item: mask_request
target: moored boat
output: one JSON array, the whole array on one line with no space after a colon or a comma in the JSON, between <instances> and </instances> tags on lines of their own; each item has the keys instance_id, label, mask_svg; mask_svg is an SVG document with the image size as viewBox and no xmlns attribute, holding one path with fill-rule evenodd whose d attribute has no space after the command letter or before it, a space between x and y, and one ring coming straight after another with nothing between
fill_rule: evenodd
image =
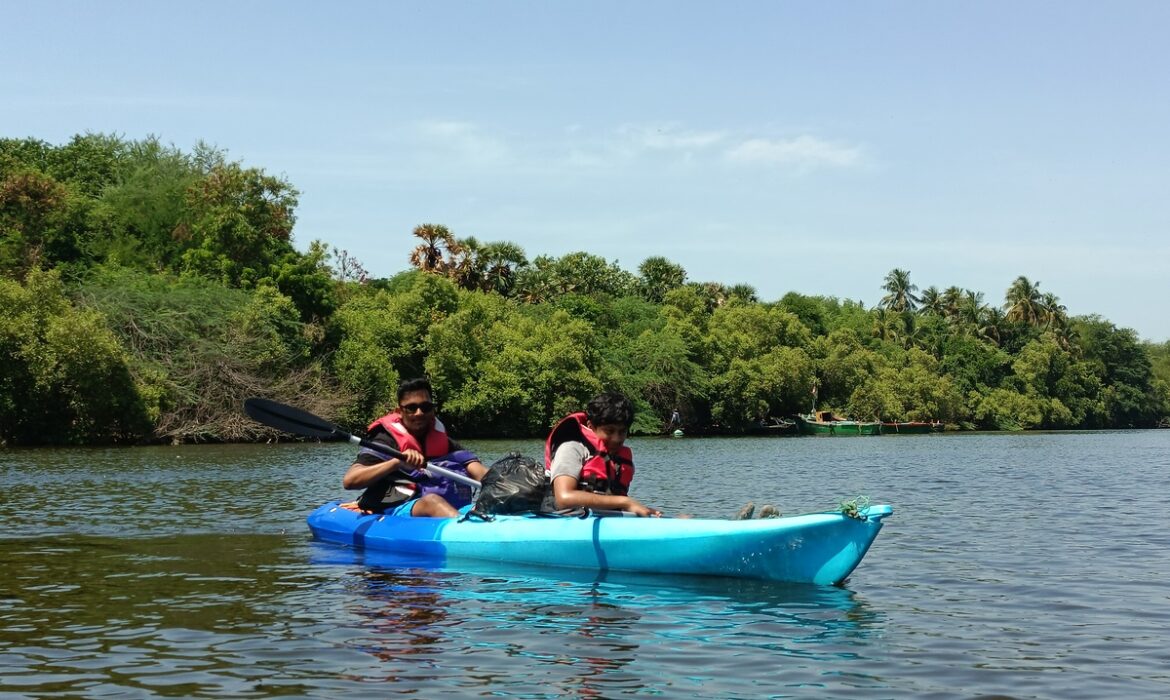
<instances>
[{"instance_id":1,"label":"moored boat","mask_svg":"<svg viewBox=\"0 0 1170 700\"><path fill-rule=\"evenodd\" d=\"M360 514L329 502L307 516L309 527L318 539L339 544L422 557L440 567L450 561L467 560L644 573L722 576L801 583L836 584L844 580L862 560L893 508L885 504L863 508L855 519L836 511L770 519L732 520L590 516L499 515L488 521L477 519L408 518Z\"/></svg>"},{"instance_id":2,"label":"moored boat","mask_svg":"<svg viewBox=\"0 0 1170 700\"><path fill-rule=\"evenodd\" d=\"M825 436L882 435L882 423L877 421L857 421L841 418L828 411L818 411L810 415L796 415L794 418L801 433L806 435Z\"/></svg>"},{"instance_id":3,"label":"moored boat","mask_svg":"<svg viewBox=\"0 0 1170 700\"><path fill-rule=\"evenodd\" d=\"M882 434L925 434L935 432L941 432L945 426L942 422L934 421L907 421L903 422L887 421L881 422Z\"/></svg>"}]
</instances>

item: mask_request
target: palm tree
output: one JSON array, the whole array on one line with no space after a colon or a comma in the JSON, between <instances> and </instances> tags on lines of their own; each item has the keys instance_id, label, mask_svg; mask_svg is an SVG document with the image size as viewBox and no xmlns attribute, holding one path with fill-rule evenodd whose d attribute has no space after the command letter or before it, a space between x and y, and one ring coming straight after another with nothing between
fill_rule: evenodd
<instances>
[{"instance_id":1,"label":"palm tree","mask_svg":"<svg viewBox=\"0 0 1170 700\"><path fill-rule=\"evenodd\" d=\"M444 273L461 288L471 290L479 288L480 284L481 273L478 256L481 246L476 238L471 236L459 239L448 245L448 254L444 266Z\"/></svg>"},{"instance_id":2,"label":"palm tree","mask_svg":"<svg viewBox=\"0 0 1170 700\"><path fill-rule=\"evenodd\" d=\"M889 293L882 299L879 305L887 309L898 312L909 311L914 311L920 299L914 294L918 288L910 282L908 270L892 269L885 279L885 283L882 288Z\"/></svg>"},{"instance_id":3,"label":"palm tree","mask_svg":"<svg viewBox=\"0 0 1170 700\"><path fill-rule=\"evenodd\" d=\"M1078 358L1082 356L1082 350L1080 342L1080 335L1077 330L1072 324L1065 323L1049 331L1060 348Z\"/></svg>"},{"instance_id":4,"label":"palm tree","mask_svg":"<svg viewBox=\"0 0 1170 700\"><path fill-rule=\"evenodd\" d=\"M434 224L423 224L416 227L411 234L424 241L411 251L409 261L415 267L426 272L441 273L444 267L444 250L455 244L455 239L453 235L445 226Z\"/></svg>"},{"instance_id":5,"label":"palm tree","mask_svg":"<svg viewBox=\"0 0 1170 700\"><path fill-rule=\"evenodd\" d=\"M891 342L895 342L899 339L900 335L902 320L900 315L885 308L880 307L873 310L871 313L873 319L872 332L872 336L882 341Z\"/></svg>"},{"instance_id":6,"label":"palm tree","mask_svg":"<svg viewBox=\"0 0 1170 700\"><path fill-rule=\"evenodd\" d=\"M749 303L758 303L759 300L758 293L754 286L744 283L740 283L732 286L727 289L727 295L730 299L734 298Z\"/></svg>"},{"instance_id":7,"label":"palm tree","mask_svg":"<svg viewBox=\"0 0 1170 700\"><path fill-rule=\"evenodd\" d=\"M513 288L517 271L527 265L528 261L522 248L515 243L507 242L486 243L480 251L483 270L482 288L486 291L494 291L504 296L509 295Z\"/></svg>"},{"instance_id":8,"label":"palm tree","mask_svg":"<svg viewBox=\"0 0 1170 700\"><path fill-rule=\"evenodd\" d=\"M1019 276L1007 290L1004 307L1007 320L1015 322L1021 322L1035 326L1041 325L1045 316L1043 298L1039 289L1039 281L1033 284L1024 276Z\"/></svg>"},{"instance_id":9,"label":"palm tree","mask_svg":"<svg viewBox=\"0 0 1170 700\"><path fill-rule=\"evenodd\" d=\"M687 275L683 267L661 256L652 256L643 261L638 268L640 290L645 298L655 303L660 303L668 292L685 284Z\"/></svg>"},{"instance_id":10,"label":"palm tree","mask_svg":"<svg viewBox=\"0 0 1170 700\"><path fill-rule=\"evenodd\" d=\"M917 316L910 312L903 312L901 315L901 341L904 348L909 349L923 344L923 335L918 324Z\"/></svg>"},{"instance_id":11,"label":"palm tree","mask_svg":"<svg viewBox=\"0 0 1170 700\"><path fill-rule=\"evenodd\" d=\"M942 294L942 300L944 315L949 319L954 321L959 313L959 308L963 302L964 290L956 286L950 286Z\"/></svg>"},{"instance_id":12,"label":"palm tree","mask_svg":"<svg viewBox=\"0 0 1170 700\"><path fill-rule=\"evenodd\" d=\"M1000 329L1004 320L1004 313L998 308L990 306L984 306L977 327L977 333L979 337L990 342L998 347L1002 341Z\"/></svg>"},{"instance_id":13,"label":"palm tree","mask_svg":"<svg viewBox=\"0 0 1170 700\"><path fill-rule=\"evenodd\" d=\"M984 296L982 292L966 290L960 300L953 319L954 323L960 325L964 335L980 336L982 327L989 307L983 302Z\"/></svg>"},{"instance_id":14,"label":"palm tree","mask_svg":"<svg viewBox=\"0 0 1170 700\"><path fill-rule=\"evenodd\" d=\"M1060 303L1059 298L1054 294L1050 292L1044 294L1042 301L1045 311L1045 326L1046 330L1053 330L1066 326L1068 321L1067 314L1067 307Z\"/></svg>"},{"instance_id":15,"label":"palm tree","mask_svg":"<svg viewBox=\"0 0 1170 700\"><path fill-rule=\"evenodd\" d=\"M944 316L946 309L943 296L937 287L932 285L924 290L920 298L921 305L918 310L925 315L935 315Z\"/></svg>"}]
</instances>

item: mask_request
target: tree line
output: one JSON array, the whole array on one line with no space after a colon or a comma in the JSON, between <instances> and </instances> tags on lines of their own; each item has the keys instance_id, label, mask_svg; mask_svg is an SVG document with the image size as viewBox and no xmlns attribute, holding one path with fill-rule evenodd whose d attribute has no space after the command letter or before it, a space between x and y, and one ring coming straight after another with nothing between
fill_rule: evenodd
<instances>
[{"instance_id":1,"label":"tree line","mask_svg":"<svg viewBox=\"0 0 1170 700\"><path fill-rule=\"evenodd\" d=\"M682 266L655 255L631 270L587 251L529 259L517 244L458 237L438 223L416 226L414 248L403 250L404 273L372 280L354 256L315 240L301 253L292 245L298 192L290 183L199 143L189 153L157 141L85 133L60 146L33 139L0 139L0 442L9 445L261 440L274 436L239 413L242 399L256 394L295 404L356 428L392 405L399 378L430 375L447 423L464 436L533 436L604 388L627 392L639 408L634 432L659 433L674 409L697 432L751 433L766 419L809 411L815 385L818 405L860 419L939 420L962 429L1048 429L1155 427L1170 417L1170 343L1152 344L1098 316L1070 316L1058 297L1022 275L1007 290L1002 304L987 303L982 293L955 287L918 289L907 270L894 269L879 285L885 294L873 309L857 301L792 293L767 302L750 285L692 281Z\"/></svg>"}]
</instances>

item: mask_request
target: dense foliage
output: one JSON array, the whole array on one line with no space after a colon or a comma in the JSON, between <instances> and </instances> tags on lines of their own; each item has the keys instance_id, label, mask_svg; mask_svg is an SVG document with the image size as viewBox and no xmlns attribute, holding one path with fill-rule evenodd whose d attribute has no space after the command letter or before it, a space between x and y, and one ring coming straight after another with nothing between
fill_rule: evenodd
<instances>
[{"instance_id":1,"label":"dense foliage","mask_svg":"<svg viewBox=\"0 0 1170 700\"><path fill-rule=\"evenodd\" d=\"M436 385L445 421L460 435L535 436L604 387L629 393L639 408L635 431L657 433L676 408L691 429L748 433L766 419L809 411L815 396L818 406L863 419L940 420L965 429L1153 427L1170 416L1170 344L1153 345L1097 316L1070 317L1057 297L1021 275L996 307L980 293L955 287L918 289L904 269L889 272L879 306L791 292L775 302L761 301L752 286L688 281L685 269L663 257L649 257L632 272L589 252L529 258L516 244L457 237L443 225L422 224L413 231L418 245L401 253L412 268L390 279L370 280L356 258L315 241L302 253L292 245L297 192L290 184L199 144L190 154L160 143L89 134L59 147L31 139L0 139L0 441L5 444L76 443L259 439L268 433L239 414L240 401L251 394L276 398L358 427L392 404L394 387L401 377L428 374Z\"/></svg>"}]
</instances>

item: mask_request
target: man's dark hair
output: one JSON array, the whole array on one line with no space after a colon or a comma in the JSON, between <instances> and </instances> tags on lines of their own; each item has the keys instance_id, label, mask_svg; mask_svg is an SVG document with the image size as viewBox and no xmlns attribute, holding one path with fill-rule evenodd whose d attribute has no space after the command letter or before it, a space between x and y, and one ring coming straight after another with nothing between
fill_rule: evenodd
<instances>
[{"instance_id":1,"label":"man's dark hair","mask_svg":"<svg viewBox=\"0 0 1170 700\"><path fill-rule=\"evenodd\" d=\"M425 390L431 398L432 402L434 399L434 393L431 384L425 376L401 381L398 386L397 393L397 399L400 404L405 395L409 393Z\"/></svg>"},{"instance_id":2,"label":"man's dark hair","mask_svg":"<svg viewBox=\"0 0 1170 700\"><path fill-rule=\"evenodd\" d=\"M612 425L623 425L628 428L632 424L634 417L634 409L630 400L624 394L613 392L607 392L595 396L588 404L586 408L586 414L589 421L593 426Z\"/></svg>"}]
</instances>

